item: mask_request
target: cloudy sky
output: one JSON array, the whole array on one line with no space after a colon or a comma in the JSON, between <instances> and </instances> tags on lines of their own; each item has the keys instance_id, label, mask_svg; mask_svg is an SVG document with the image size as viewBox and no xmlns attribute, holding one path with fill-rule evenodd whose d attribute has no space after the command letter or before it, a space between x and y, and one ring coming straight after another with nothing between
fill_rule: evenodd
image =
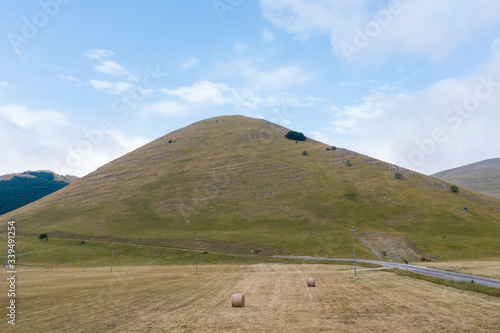
<instances>
[{"instance_id":1,"label":"cloudy sky","mask_svg":"<svg viewBox=\"0 0 500 333\"><path fill-rule=\"evenodd\" d=\"M134 1L32 0L14 1L0 0L0 145L1 153L0 174L42 169L81 176L118 157L169 132L199 120L220 115L238 114L262 118L279 123L328 144L346 148L427 174L490 158L500 158L500 0L395 0L280 0Z\"/></svg>"}]
</instances>

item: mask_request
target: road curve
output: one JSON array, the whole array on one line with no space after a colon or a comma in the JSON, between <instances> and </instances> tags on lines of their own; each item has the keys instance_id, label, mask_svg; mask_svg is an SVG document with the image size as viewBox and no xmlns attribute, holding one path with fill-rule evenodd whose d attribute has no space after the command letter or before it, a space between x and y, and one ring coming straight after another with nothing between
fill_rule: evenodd
<instances>
[{"instance_id":1,"label":"road curve","mask_svg":"<svg viewBox=\"0 0 500 333\"><path fill-rule=\"evenodd\" d=\"M500 288L500 280L496 279L458 273L428 268L421 266L390 262L369 260L355 260L358 262L370 263L380 265L391 269L398 268L421 274L428 275L451 280L469 282L473 282L481 285ZM352 261L352 259L328 258L301 256L284 256L276 255L272 257L296 259L313 260Z\"/></svg>"}]
</instances>

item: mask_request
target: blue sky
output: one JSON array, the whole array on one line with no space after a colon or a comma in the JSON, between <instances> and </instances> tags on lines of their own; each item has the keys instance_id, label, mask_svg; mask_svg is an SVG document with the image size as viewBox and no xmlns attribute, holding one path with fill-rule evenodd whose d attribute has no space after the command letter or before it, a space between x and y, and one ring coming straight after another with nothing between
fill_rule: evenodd
<instances>
[{"instance_id":1,"label":"blue sky","mask_svg":"<svg viewBox=\"0 0 500 333\"><path fill-rule=\"evenodd\" d=\"M346 148L427 174L490 158L500 158L500 2L493 0L466 1L462 0L390 0L307 0L126 1L38 0L12 1L0 0L0 148L2 152L1 174L42 169L82 176L118 157L169 132L199 120L220 115L240 114L274 121L328 144Z\"/></svg>"}]
</instances>

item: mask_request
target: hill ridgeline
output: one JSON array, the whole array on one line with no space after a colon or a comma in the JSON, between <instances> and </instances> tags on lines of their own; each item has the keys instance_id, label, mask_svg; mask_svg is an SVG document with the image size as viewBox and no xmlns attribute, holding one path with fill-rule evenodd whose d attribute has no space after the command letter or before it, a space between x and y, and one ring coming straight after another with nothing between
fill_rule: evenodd
<instances>
[{"instance_id":1,"label":"hill ridgeline","mask_svg":"<svg viewBox=\"0 0 500 333\"><path fill-rule=\"evenodd\" d=\"M352 241L351 226L355 227L356 254L361 258L402 259L454 259L500 257L500 200L462 189L457 193L452 192L448 183L365 156L343 148L332 147L308 138L304 141L286 139L288 129L264 120L237 116L222 116L201 121L168 134L104 166L64 188L31 204L4 215L1 222L4 227L8 220L15 220L19 233L29 234L48 233L53 237L92 239L192 248L197 238L201 249L248 253L352 257Z\"/></svg>"}]
</instances>

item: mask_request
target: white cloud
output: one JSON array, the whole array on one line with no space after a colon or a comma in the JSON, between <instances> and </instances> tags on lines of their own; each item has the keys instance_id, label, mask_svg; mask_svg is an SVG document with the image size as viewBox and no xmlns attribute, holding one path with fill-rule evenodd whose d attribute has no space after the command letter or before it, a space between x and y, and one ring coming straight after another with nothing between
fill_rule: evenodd
<instances>
[{"instance_id":1,"label":"white cloud","mask_svg":"<svg viewBox=\"0 0 500 333\"><path fill-rule=\"evenodd\" d=\"M262 32L262 37L264 41L269 42L274 41L275 37L273 33L268 30L269 29L264 28Z\"/></svg>"},{"instance_id":2,"label":"white cloud","mask_svg":"<svg viewBox=\"0 0 500 333\"><path fill-rule=\"evenodd\" d=\"M114 61L109 60L105 60L99 65L95 66L95 70L101 73L108 74L108 75L117 76L130 75L126 69L121 66L121 65Z\"/></svg>"},{"instance_id":3,"label":"white cloud","mask_svg":"<svg viewBox=\"0 0 500 333\"><path fill-rule=\"evenodd\" d=\"M283 87L294 84L303 84L311 81L313 76L311 73L307 73L299 66L289 65L291 66L285 66L269 71L258 71L248 66L243 74L245 76L257 86L263 89L272 88Z\"/></svg>"},{"instance_id":4,"label":"white cloud","mask_svg":"<svg viewBox=\"0 0 500 333\"><path fill-rule=\"evenodd\" d=\"M432 173L484 159L484 156L497 157L500 150L500 133L497 128L500 121L500 115L497 111L500 104L500 57L496 56L471 74L460 78L441 80L423 89L409 93L393 93L390 88L383 93L377 90L364 97L361 103L332 108L333 119L331 128L320 131L317 137L330 138L330 144L346 147L377 158L425 173Z\"/></svg>"},{"instance_id":5,"label":"white cloud","mask_svg":"<svg viewBox=\"0 0 500 333\"><path fill-rule=\"evenodd\" d=\"M268 95L264 100L263 105L276 106L299 107L313 107L324 102L324 99L311 96L298 97L290 94L281 93L279 94Z\"/></svg>"},{"instance_id":6,"label":"white cloud","mask_svg":"<svg viewBox=\"0 0 500 333\"><path fill-rule=\"evenodd\" d=\"M0 95L3 91L4 90L8 88L11 88L12 86L7 82L0 82Z\"/></svg>"},{"instance_id":7,"label":"white cloud","mask_svg":"<svg viewBox=\"0 0 500 333\"><path fill-rule=\"evenodd\" d=\"M307 39L319 33L327 33L336 36L351 27L362 22L368 17L364 9L369 0L336 1L320 0L314 0L305 2L293 0L261 0L262 13L265 18L272 22L275 26L295 35L302 39Z\"/></svg>"},{"instance_id":8,"label":"white cloud","mask_svg":"<svg viewBox=\"0 0 500 333\"><path fill-rule=\"evenodd\" d=\"M82 85L81 84L78 79L70 75L63 75L59 74L58 76L61 80L70 82L73 85L78 87Z\"/></svg>"},{"instance_id":9,"label":"white cloud","mask_svg":"<svg viewBox=\"0 0 500 333\"><path fill-rule=\"evenodd\" d=\"M184 87L172 90L164 89L161 91L166 94L176 96L190 103L207 103L211 104L220 105L228 103L230 101L224 96L224 92L231 90L228 86L224 84L215 83L207 81L200 81L189 87Z\"/></svg>"},{"instance_id":10,"label":"white cloud","mask_svg":"<svg viewBox=\"0 0 500 333\"><path fill-rule=\"evenodd\" d=\"M269 120L286 126L291 124L291 120L296 116L287 112L289 107L313 107L325 102L324 100L310 96L296 96L289 94L280 93L276 94L264 94L243 88L235 88L223 83L219 83L203 80L195 83L191 86L180 87L176 89L160 89L163 94L170 96L168 99L142 107L139 112L139 116L148 117L153 114L172 116L186 115L192 112L199 112L210 109L215 106L226 107L231 107L230 113L236 112L240 114L253 115L255 110L264 110L268 113L272 111L271 116L268 117ZM263 118L261 114L257 116ZM176 97L178 100L171 99Z\"/></svg>"},{"instance_id":11,"label":"white cloud","mask_svg":"<svg viewBox=\"0 0 500 333\"><path fill-rule=\"evenodd\" d=\"M333 50L340 58L351 61L361 57L365 61L385 59L392 54L415 54L423 56L433 61L442 61L465 43L472 40L477 35L490 30L492 26L497 26L500 19L500 2L493 0L463 1L447 0L440 1L424 0L398 0L389 2L372 0L335 1L325 0L299 1L295 0L261 0L262 15L277 27L302 39L306 39L322 35L328 35ZM347 52L347 44L355 48Z\"/></svg>"},{"instance_id":12,"label":"white cloud","mask_svg":"<svg viewBox=\"0 0 500 333\"><path fill-rule=\"evenodd\" d=\"M244 43L240 42L236 42L233 46L233 51L235 51L237 53L243 53L248 51L251 50L251 47L248 45Z\"/></svg>"},{"instance_id":13,"label":"white cloud","mask_svg":"<svg viewBox=\"0 0 500 333\"><path fill-rule=\"evenodd\" d=\"M313 139L323 143L328 143L332 140L331 136L326 133L324 133L320 131L313 131L311 134L311 135Z\"/></svg>"},{"instance_id":14,"label":"white cloud","mask_svg":"<svg viewBox=\"0 0 500 333\"><path fill-rule=\"evenodd\" d=\"M28 110L25 106L13 104L4 104L0 106L0 113L9 119L9 122L15 125L26 129L37 126L44 123L43 122L56 124L63 125L67 124L67 120L65 116L61 113L56 111L50 110L40 110L32 111Z\"/></svg>"},{"instance_id":15,"label":"white cloud","mask_svg":"<svg viewBox=\"0 0 500 333\"><path fill-rule=\"evenodd\" d=\"M115 77L126 76L129 81L133 81L137 78L121 65L115 61L107 59L115 54L111 50L95 49L85 52L84 56L90 59L99 61L99 64L94 67L94 71Z\"/></svg>"},{"instance_id":16,"label":"white cloud","mask_svg":"<svg viewBox=\"0 0 500 333\"><path fill-rule=\"evenodd\" d=\"M49 164L54 161L57 149L62 147L63 134L68 124L68 120L62 113L52 110L29 110L26 106L13 104L0 104L0 145L4 160L9 162L0 164L0 174L24 171L31 169L48 169Z\"/></svg>"},{"instance_id":17,"label":"white cloud","mask_svg":"<svg viewBox=\"0 0 500 333\"><path fill-rule=\"evenodd\" d=\"M296 96L289 94L280 93L276 94L264 94L243 88L237 88L231 87L224 83L217 83L203 80L193 84L192 86L182 87L175 89L161 89L162 93L179 98L182 103L175 103L170 100L165 101L156 106L148 107L156 110L156 113L171 114L171 112L159 112L160 108L166 110L171 109L176 114L195 109L201 109L206 107L227 105L243 109L238 112L244 112L248 113L250 109L257 109L263 107L271 107L275 115L278 115L278 119L275 117L269 120L286 125L290 124L286 112L286 108L291 107L312 107L324 102L324 100L310 96ZM142 111L142 115L146 115L150 112Z\"/></svg>"},{"instance_id":18,"label":"white cloud","mask_svg":"<svg viewBox=\"0 0 500 333\"><path fill-rule=\"evenodd\" d=\"M391 110L392 108L391 101L388 100L383 96L377 93L372 94L364 97L364 102L361 104L345 106L341 109L334 107L332 108L337 119L332 123L334 126L334 131L338 133L345 133L354 128L355 128L359 121L371 121L384 115L384 110Z\"/></svg>"},{"instance_id":19,"label":"white cloud","mask_svg":"<svg viewBox=\"0 0 500 333\"><path fill-rule=\"evenodd\" d=\"M136 87L132 84L127 82L121 82L113 83L108 81L96 80L89 80L89 83L94 89L102 91L108 94L115 95L117 95L130 91ZM146 91L144 91L148 93L150 92Z\"/></svg>"},{"instance_id":20,"label":"white cloud","mask_svg":"<svg viewBox=\"0 0 500 333\"><path fill-rule=\"evenodd\" d=\"M221 83L216 83L208 81L200 81L189 87L182 87L174 90L162 89L162 92L168 95L175 96L189 103L197 104L220 105L230 104L252 108L253 108L262 103L263 100L250 91L231 88L225 84Z\"/></svg>"},{"instance_id":21,"label":"white cloud","mask_svg":"<svg viewBox=\"0 0 500 333\"><path fill-rule=\"evenodd\" d=\"M139 111L139 115L143 117L147 117L153 114L157 114L167 116L175 116L184 115L189 112L190 108L186 103L182 103L175 101L166 100L145 106Z\"/></svg>"},{"instance_id":22,"label":"white cloud","mask_svg":"<svg viewBox=\"0 0 500 333\"><path fill-rule=\"evenodd\" d=\"M241 78L248 82L249 85L259 90L280 90L292 86L303 85L313 80L315 76L315 73L308 72L301 65L286 65L267 70L258 69L252 62L246 59L241 59L241 60L233 62L219 64L217 69L219 73L229 77Z\"/></svg>"},{"instance_id":23,"label":"white cloud","mask_svg":"<svg viewBox=\"0 0 500 333\"><path fill-rule=\"evenodd\" d=\"M500 52L500 37L497 37L492 43L490 47L493 54L499 54Z\"/></svg>"},{"instance_id":24,"label":"white cloud","mask_svg":"<svg viewBox=\"0 0 500 333\"><path fill-rule=\"evenodd\" d=\"M30 170L51 170L64 174L83 176L110 161L150 141L146 138L138 136L131 137L115 129L103 131L97 123L95 128L81 128L73 126L63 112L52 110L33 110L23 105L2 103L0 107L0 149L5 163L0 164L0 174L5 174Z\"/></svg>"},{"instance_id":25,"label":"white cloud","mask_svg":"<svg viewBox=\"0 0 500 333\"><path fill-rule=\"evenodd\" d=\"M259 119L265 119L265 116L261 114L257 114L250 112L247 111L245 112L244 113L245 116Z\"/></svg>"},{"instance_id":26,"label":"white cloud","mask_svg":"<svg viewBox=\"0 0 500 333\"><path fill-rule=\"evenodd\" d=\"M61 174L72 174L82 176L87 174L117 158L122 156L127 153L144 145L152 140L141 136L128 136L118 129L104 130L96 126L96 128L88 129L89 128L80 129L75 128L71 134L67 133L65 140L65 146L59 148L56 156L50 165L50 169Z\"/></svg>"},{"instance_id":27,"label":"white cloud","mask_svg":"<svg viewBox=\"0 0 500 333\"><path fill-rule=\"evenodd\" d=\"M0 148L2 152L2 158L5 162L0 165L0 174L4 174L36 169L48 169L48 166L53 159L53 143L57 144L57 139L55 133L61 128L60 124L52 122L52 118L42 118L39 111L29 112L25 107L17 105L0 105ZM39 122L29 119L30 115L40 121Z\"/></svg>"},{"instance_id":28,"label":"white cloud","mask_svg":"<svg viewBox=\"0 0 500 333\"><path fill-rule=\"evenodd\" d=\"M187 70L192 68L198 65L199 63L198 59L193 58L189 58L180 65L180 69L183 70Z\"/></svg>"},{"instance_id":29,"label":"white cloud","mask_svg":"<svg viewBox=\"0 0 500 333\"><path fill-rule=\"evenodd\" d=\"M74 77L69 75L58 75L59 78L63 80L69 81L73 81L74 82L78 80Z\"/></svg>"},{"instance_id":30,"label":"white cloud","mask_svg":"<svg viewBox=\"0 0 500 333\"><path fill-rule=\"evenodd\" d=\"M101 49L93 49L84 53L84 56L88 58L88 59L97 60L101 60L105 58L109 58L110 56L114 55L114 52L109 50Z\"/></svg>"},{"instance_id":31,"label":"white cloud","mask_svg":"<svg viewBox=\"0 0 500 333\"><path fill-rule=\"evenodd\" d=\"M101 90L105 90L112 89L114 85L110 82L109 81L93 80L89 80L89 83L96 89Z\"/></svg>"},{"instance_id":32,"label":"white cloud","mask_svg":"<svg viewBox=\"0 0 500 333\"><path fill-rule=\"evenodd\" d=\"M114 130L107 133L112 141L113 141L122 148L123 151L128 152L132 151L152 141L151 139L141 136L136 136L130 137L126 135L126 134L119 130Z\"/></svg>"},{"instance_id":33,"label":"white cloud","mask_svg":"<svg viewBox=\"0 0 500 333\"><path fill-rule=\"evenodd\" d=\"M273 114L270 119L273 122L279 124L283 126L287 126L291 125L292 121L296 116L295 114L291 113L289 113L289 107L292 106L296 106L292 103L288 103L290 102L286 99L282 101L284 102L283 103L271 104L272 108L272 114Z\"/></svg>"}]
</instances>

